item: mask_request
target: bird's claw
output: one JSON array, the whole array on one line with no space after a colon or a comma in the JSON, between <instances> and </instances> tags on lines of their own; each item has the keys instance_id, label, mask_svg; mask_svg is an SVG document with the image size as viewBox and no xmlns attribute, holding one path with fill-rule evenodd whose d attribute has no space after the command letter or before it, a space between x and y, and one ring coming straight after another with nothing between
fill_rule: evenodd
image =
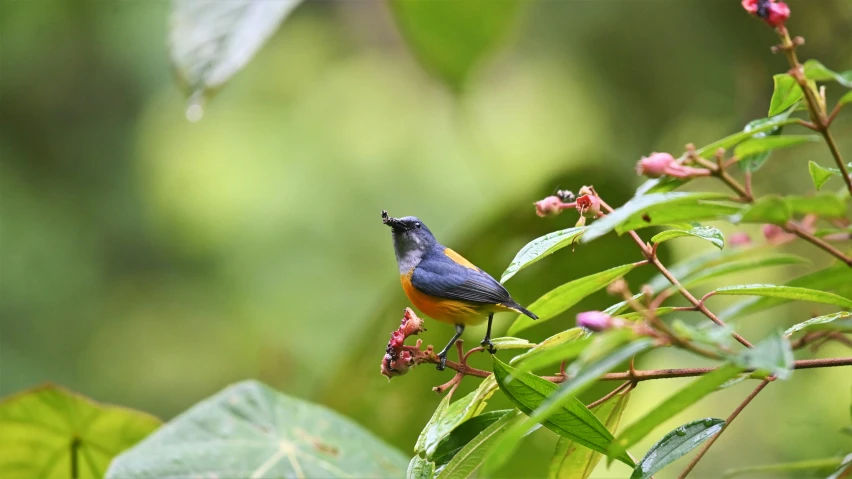
<instances>
[{"instance_id":1,"label":"bird's claw","mask_svg":"<svg viewBox=\"0 0 852 479\"><path fill-rule=\"evenodd\" d=\"M438 357L440 361L440 362L436 367L437 371L442 371L445 369L446 365L447 357L446 359L446 354L439 354Z\"/></svg>"},{"instance_id":2,"label":"bird's claw","mask_svg":"<svg viewBox=\"0 0 852 479\"><path fill-rule=\"evenodd\" d=\"M495 346L491 341L490 338L485 337L481 342L480 345L486 348L487 351L491 354L495 354L497 350Z\"/></svg>"}]
</instances>

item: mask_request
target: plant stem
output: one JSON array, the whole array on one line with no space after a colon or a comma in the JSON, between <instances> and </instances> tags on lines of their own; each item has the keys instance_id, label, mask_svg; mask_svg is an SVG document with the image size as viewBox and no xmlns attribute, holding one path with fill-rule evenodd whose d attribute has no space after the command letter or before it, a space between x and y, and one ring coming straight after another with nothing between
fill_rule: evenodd
<instances>
[{"instance_id":1,"label":"plant stem","mask_svg":"<svg viewBox=\"0 0 852 479\"><path fill-rule=\"evenodd\" d=\"M692 470L722 433L724 432L731 423L739 414L754 398L758 394L771 382L768 378L767 380L765 380L752 391L749 395L731 414L726 420L725 424L719 432L719 433L710 438L678 477L678 479L684 479Z\"/></svg>"},{"instance_id":2,"label":"plant stem","mask_svg":"<svg viewBox=\"0 0 852 479\"><path fill-rule=\"evenodd\" d=\"M601 398L585 406L590 409L603 403L610 399L617 394L627 388L632 384L631 381L626 381L614 389L612 391Z\"/></svg>"},{"instance_id":3,"label":"plant stem","mask_svg":"<svg viewBox=\"0 0 852 479\"><path fill-rule=\"evenodd\" d=\"M71 479L76 479L79 477L78 454L79 446L81 445L81 441L79 437L75 436L72 440L70 444L70 452L71 456L70 463L70 475Z\"/></svg>"},{"instance_id":4,"label":"plant stem","mask_svg":"<svg viewBox=\"0 0 852 479\"><path fill-rule=\"evenodd\" d=\"M805 240L829 253L848 265L848 266L852 267L852 257L847 256L839 250L823 240L813 235L789 220L783 228L787 231L794 234L800 238Z\"/></svg>"}]
</instances>

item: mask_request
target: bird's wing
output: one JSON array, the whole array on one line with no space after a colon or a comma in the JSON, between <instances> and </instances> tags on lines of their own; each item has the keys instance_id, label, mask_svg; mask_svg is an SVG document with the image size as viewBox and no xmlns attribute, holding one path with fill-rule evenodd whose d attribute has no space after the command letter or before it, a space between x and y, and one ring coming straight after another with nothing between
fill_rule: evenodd
<instances>
[{"instance_id":1,"label":"bird's wing","mask_svg":"<svg viewBox=\"0 0 852 479\"><path fill-rule=\"evenodd\" d=\"M490 304L496 304L511 301L511 297L504 287L488 274L478 269L472 269L459 264L443 254L431 254L426 256L415 269L411 278L412 285L418 290L429 295L443 298Z\"/></svg>"}]
</instances>

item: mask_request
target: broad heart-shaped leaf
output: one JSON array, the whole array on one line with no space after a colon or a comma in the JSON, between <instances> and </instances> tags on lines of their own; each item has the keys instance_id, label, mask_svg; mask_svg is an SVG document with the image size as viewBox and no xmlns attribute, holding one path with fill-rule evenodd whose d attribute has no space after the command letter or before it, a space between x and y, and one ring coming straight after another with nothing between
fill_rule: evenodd
<instances>
[{"instance_id":1,"label":"broad heart-shaped leaf","mask_svg":"<svg viewBox=\"0 0 852 479\"><path fill-rule=\"evenodd\" d=\"M514 365L520 369L526 371L537 369L559 363L559 362L576 358L593 342L585 328L576 327L559 333L546 339L530 350L511 359L510 364Z\"/></svg>"},{"instance_id":2,"label":"broad heart-shaped leaf","mask_svg":"<svg viewBox=\"0 0 852 479\"><path fill-rule=\"evenodd\" d=\"M676 222L696 221L717 218L737 212L739 208L711 203L706 205L705 200L721 200L727 198L725 194L712 193L668 192L649 194L635 197L606 216L594 221L587 229L582 238L581 242L589 242L613 230L620 232L643 227Z\"/></svg>"},{"instance_id":3,"label":"broad heart-shaped leaf","mask_svg":"<svg viewBox=\"0 0 852 479\"><path fill-rule=\"evenodd\" d=\"M774 195L769 195L758 199L754 204L744 211L742 215L737 218L737 222L748 223L767 223L779 225L784 225L792 216L789 206L782 196Z\"/></svg>"},{"instance_id":4,"label":"broad heart-shaped leaf","mask_svg":"<svg viewBox=\"0 0 852 479\"><path fill-rule=\"evenodd\" d=\"M840 218L844 216L846 212L846 205L844 200L837 196L832 194L819 194L812 196L799 196L791 195L784 198L792 215L800 215L813 214L825 218Z\"/></svg>"},{"instance_id":5,"label":"broad heart-shaped leaf","mask_svg":"<svg viewBox=\"0 0 852 479\"><path fill-rule=\"evenodd\" d=\"M584 404L575 397L571 397L541 424L559 435L595 451L606 453L614 438L607 428ZM511 367L493 357L494 372L501 389L520 410L529 415L543 403L559 386L535 375ZM617 458L627 464L632 461L624 454Z\"/></svg>"},{"instance_id":6,"label":"broad heart-shaped leaf","mask_svg":"<svg viewBox=\"0 0 852 479\"><path fill-rule=\"evenodd\" d=\"M106 475L106 479L141 479L215 477L273 478L292 477L400 477L405 475L410 460L354 422L326 408L284 395L256 381L245 381L231 386L190 408L128 451L114 459Z\"/></svg>"},{"instance_id":7,"label":"broad heart-shaped leaf","mask_svg":"<svg viewBox=\"0 0 852 479\"><path fill-rule=\"evenodd\" d=\"M734 150L735 156L739 158L747 158L751 156L769 152L777 149L786 148L806 143L818 142L820 138L816 135L785 135L781 136L769 136L761 138L753 138L745 141L736 146Z\"/></svg>"},{"instance_id":8,"label":"broad heart-shaped leaf","mask_svg":"<svg viewBox=\"0 0 852 479\"><path fill-rule=\"evenodd\" d=\"M812 318L806 321L797 324L787 329L784 333L784 337L789 337L799 331L816 326L827 324L839 320L852 318L852 312L846 312L844 311Z\"/></svg>"},{"instance_id":9,"label":"broad heart-shaped leaf","mask_svg":"<svg viewBox=\"0 0 852 479\"><path fill-rule=\"evenodd\" d=\"M852 88L852 70L841 73L835 72L827 68L820 62L814 59L810 59L803 64L804 68L805 78L816 81L834 81L848 88Z\"/></svg>"},{"instance_id":10,"label":"broad heart-shaped leaf","mask_svg":"<svg viewBox=\"0 0 852 479\"><path fill-rule=\"evenodd\" d=\"M721 431L725 424L725 420L714 418L707 418L685 424L670 432L653 446L649 450L636 467L630 479L648 479L654 474L670 464L701 444L705 441Z\"/></svg>"},{"instance_id":11,"label":"broad heart-shaped leaf","mask_svg":"<svg viewBox=\"0 0 852 479\"><path fill-rule=\"evenodd\" d=\"M600 453L580 446L569 439L560 437L557 443L556 449L548 470L548 479L586 479L592 472L602 457ZM616 431L622 415L630 396L630 391L620 394L590 409L602 422L609 431Z\"/></svg>"},{"instance_id":12,"label":"broad heart-shaped leaf","mask_svg":"<svg viewBox=\"0 0 852 479\"><path fill-rule=\"evenodd\" d=\"M726 479L746 475L758 473L785 473L792 474L792 477L821 477L829 475L838 468L844 458L841 457L834 457L830 458L817 459L793 462L764 465L744 467L725 471L722 477ZM764 474L758 477L769 477Z\"/></svg>"},{"instance_id":13,"label":"broad heart-shaped leaf","mask_svg":"<svg viewBox=\"0 0 852 479\"><path fill-rule=\"evenodd\" d=\"M683 237L694 237L708 241L719 249L724 249L724 236L718 228L703 226L699 226L688 230L666 230L652 237L651 240L654 243L660 243L674 238Z\"/></svg>"},{"instance_id":14,"label":"broad heart-shaped leaf","mask_svg":"<svg viewBox=\"0 0 852 479\"><path fill-rule=\"evenodd\" d=\"M198 121L203 113L202 106L204 97L209 91L222 86L237 72L244 67L301 0L256 1L252 0L173 0L170 16L169 47L171 60L177 73L191 94L187 118L191 121Z\"/></svg>"},{"instance_id":15,"label":"broad heart-shaped leaf","mask_svg":"<svg viewBox=\"0 0 852 479\"><path fill-rule=\"evenodd\" d=\"M802 99L803 93L800 87L794 78L789 74L777 74L773 76L774 90L770 103L769 111L767 116L774 116L786 110Z\"/></svg>"},{"instance_id":16,"label":"broad heart-shaped leaf","mask_svg":"<svg viewBox=\"0 0 852 479\"><path fill-rule=\"evenodd\" d=\"M461 89L466 78L475 66L498 45L512 27L522 5L519 0L506 0L486 2L402 0L391 0L390 5L399 29L416 56L427 69L434 73L456 91Z\"/></svg>"},{"instance_id":17,"label":"broad heart-shaped leaf","mask_svg":"<svg viewBox=\"0 0 852 479\"><path fill-rule=\"evenodd\" d=\"M744 370L741 366L730 363L726 363L711 373L701 377L665 400L655 408L626 428L618 437L613 445L612 454L620 453L635 444L662 423L716 390L723 384Z\"/></svg>"},{"instance_id":18,"label":"broad heart-shaped leaf","mask_svg":"<svg viewBox=\"0 0 852 479\"><path fill-rule=\"evenodd\" d=\"M716 290L716 294L721 295L745 295L771 297L793 300L830 304L852 309L852 300L843 297L832 293L813 289L780 285L764 284L751 284L749 285L740 285L723 287Z\"/></svg>"},{"instance_id":19,"label":"broad heart-shaped leaf","mask_svg":"<svg viewBox=\"0 0 852 479\"><path fill-rule=\"evenodd\" d=\"M816 188L818 190L833 176L841 176L841 171L837 168L829 168L823 167L812 161L809 161L809 172ZM847 168L852 169L852 163L848 163Z\"/></svg>"},{"instance_id":20,"label":"broad heart-shaped leaf","mask_svg":"<svg viewBox=\"0 0 852 479\"><path fill-rule=\"evenodd\" d=\"M482 431L514 410L506 409L483 413L467 420L454 429L450 434L441 441L433 454L432 458L438 467L445 465L467 444Z\"/></svg>"},{"instance_id":21,"label":"broad heart-shaped leaf","mask_svg":"<svg viewBox=\"0 0 852 479\"><path fill-rule=\"evenodd\" d=\"M769 375L773 375L782 380L788 379L792 373L794 362L793 353L789 341L779 334L774 334L757 343L753 348L745 349L735 356L731 357L731 361L746 369Z\"/></svg>"},{"instance_id":22,"label":"broad heart-shaped leaf","mask_svg":"<svg viewBox=\"0 0 852 479\"><path fill-rule=\"evenodd\" d=\"M826 291L838 291L843 289L852 290L852 269L842 262L838 262L827 268L795 278L787 283L786 286L793 287L801 287ZM793 298L771 297L757 297L738 303L722 311L717 315L724 320L730 320L765 310L794 300Z\"/></svg>"},{"instance_id":23,"label":"broad heart-shaped leaf","mask_svg":"<svg viewBox=\"0 0 852 479\"><path fill-rule=\"evenodd\" d=\"M462 448L440 472L437 479L465 479L471 477L474 473L490 455L502 435L513 426L522 421L524 416L517 410L513 410L483 430Z\"/></svg>"},{"instance_id":24,"label":"broad heart-shaped leaf","mask_svg":"<svg viewBox=\"0 0 852 479\"><path fill-rule=\"evenodd\" d=\"M406 474L406 479L432 479L435 471L436 465L435 463L418 455L415 455L410 462Z\"/></svg>"},{"instance_id":25,"label":"broad heart-shaped leaf","mask_svg":"<svg viewBox=\"0 0 852 479\"><path fill-rule=\"evenodd\" d=\"M698 271L693 274L685 276L681 282L684 287L689 288L705 283L711 280L731 274L746 271L758 269L763 269L775 266L782 266L798 264L811 264L808 259L792 254L781 253L753 258L748 257L706 268Z\"/></svg>"},{"instance_id":26,"label":"broad heart-shaped leaf","mask_svg":"<svg viewBox=\"0 0 852 479\"><path fill-rule=\"evenodd\" d=\"M54 385L45 385L10 396L0 401L0 477L7 479L64 479L70 477L75 470L77 479L101 479L113 457L138 442L161 425L159 419L144 413L121 407L98 403L88 398Z\"/></svg>"},{"instance_id":27,"label":"broad heart-shaped leaf","mask_svg":"<svg viewBox=\"0 0 852 479\"><path fill-rule=\"evenodd\" d=\"M574 243L583 232L586 227L574 227L547 234L530 242L519 251L501 277L500 282L505 283L519 271L553 253L561 249Z\"/></svg>"},{"instance_id":28,"label":"broad heart-shaped leaf","mask_svg":"<svg viewBox=\"0 0 852 479\"><path fill-rule=\"evenodd\" d=\"M520 441L533 424L546 422L553 414L559 414L567 404L576 403L576 397L589 388L594 381L604 374L638 354L650 348L653 342L649 339L644 338L613 349L603 347L599 355L592 360L586 362L581 359L572 365L572 369L569 375L570 379L563 383L530 414L528 420L515 426L506 433L495 448L495 452L487 462L485 469L489 471L494 471L507 461L517 447ZM632 467L635 465L626 453L620 454L606 454L620 460ZM608 333L614 338L620 338L619 331ZM581 363L581 368L573 368L577 363ZM605 342L600 346L606 346Z\"/></svg>"},{"instance_id":29,"label":"broad heart-shaped leaf","mask_svg":"<svg viewBox=\"0 0 852 479\"><path fill-rule=\"evenodd\" d=\"M630 271L638 265L634 263L616 267L604 271L580 278L560 286L542 296L527 308L537 314L540 319L534 320L524 315L519 315L510 327L506 334L512 335L536 325L547 321L562 313L596 291L604 288L613 281Z\"/></svg>"},{"instance_id":30,"label":"broad heart-shaped leaf","mask_svg":"<svg viewBox=\"0 0 852 479\"><path fill-rule=\"evenodd\" d=\"M468 419L478 414L485 407L487 399L491 397L498 388L493 376L482 381L477 389L464 397L450 404L443 410L443 406L439 406L443 411L436 421L431 421L421 435L423 441L418 440L416 452L425 452L426 458L431 458L440 442L446 437L459 425Z\"/></svg>"}]
</instances>

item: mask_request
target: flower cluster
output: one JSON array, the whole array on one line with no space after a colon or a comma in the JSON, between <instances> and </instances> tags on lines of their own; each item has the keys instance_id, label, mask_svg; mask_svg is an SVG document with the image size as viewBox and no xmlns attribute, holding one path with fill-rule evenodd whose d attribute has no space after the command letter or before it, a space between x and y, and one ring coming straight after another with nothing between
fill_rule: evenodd
<instances>
[{"instance_id":1,"label":"flower cluster","mask_svg":"<svg viewBox=\"0 0 852 479\"><path fill-rule=\"evenodd\" d=\"M406 350L404 343L407 337L412 335L416 335L425 330L423 327L423 320L418 317L410 308L406 308L400 325L398 329L392 332L381 366L381 373L389 378L407 373L410 368L416 364L416 358L412 355L411 351ZM419 345L415 349L419 350Z\"/></svg>"},{"instance_id":2,"label":"flower cluster","mask_svg":"<svg viewBox=\"0 0 852 479\"><path fill-rule=\"evenodd\" d=\"M790 15L790 8L786 3L774 0L742 0L741 5L748 13L762 19L770 26L775 27L784 26Z\"/></svg>"},{"instance_id":3,"label":"flower cluster","mask_svg":"<svg viewBox=\"0 0 852 479\"><path fill-rule=\"evenodd\" d=\"M569 191L560 191L555 195L550 196L534 203L537 215L542 217L559 215L563 210L572 208L577 210L582 217L593 218L597 217L600 213L601 201L590 187L584 187L579 190L580 196L576 197Z\"/></svg>"}]
</instances>

